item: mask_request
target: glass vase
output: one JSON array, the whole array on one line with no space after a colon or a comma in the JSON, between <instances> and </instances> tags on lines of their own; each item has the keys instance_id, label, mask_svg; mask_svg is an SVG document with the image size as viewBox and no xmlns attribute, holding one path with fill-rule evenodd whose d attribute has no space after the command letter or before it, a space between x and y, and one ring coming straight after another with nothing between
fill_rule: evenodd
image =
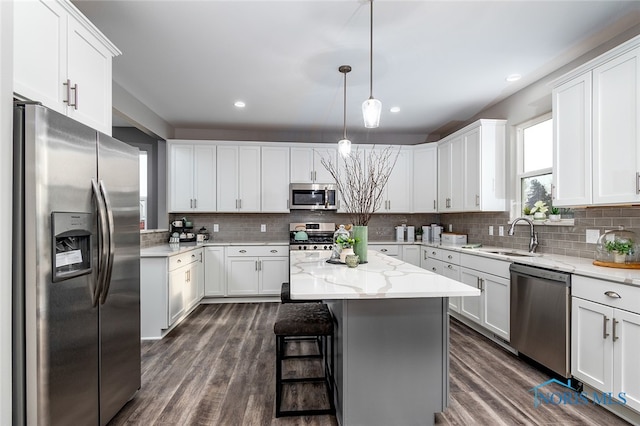
<instances>
[{"instance_id":1,"label":"glass vase","mask_svg":"<svg viewBox=\"0 0 640 426\"><path fill-rule=\"evenodd\" d=\"M354 253L359 256L359 263L367 263L368 237L368 226L353 226L353 237L356 241L354 245Z\"/></svg>"}]
</instances>

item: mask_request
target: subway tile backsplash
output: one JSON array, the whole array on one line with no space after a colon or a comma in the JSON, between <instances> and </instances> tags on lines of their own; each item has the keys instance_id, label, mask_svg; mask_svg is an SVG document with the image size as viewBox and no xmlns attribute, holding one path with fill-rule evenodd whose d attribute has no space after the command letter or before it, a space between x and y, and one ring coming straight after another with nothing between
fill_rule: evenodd
<instances>
[{"instance_id":1,"label":"subway tile backsplash","mask_svg":"<svg viewBox=\"0 0 640 426\"><path fill-rule=\"evenodd\" d=\"M527 250L529 242L529 226L518 225L514 237L507 236L509 213L493 213L408 214L375 214L369 224L369 241L395 241L394 227L403 224L418 226L439 223L447 230L450 223L454 232L468 234L468 241L493 246ZM248 214L171 214L170 220L180 219L185 216L194 223L194 233L204 225L211 234L213 241L235 242L252 241L288 241L288 223L331 222L338 224L350 222L348 214L332 212L295 211L287 214L264 214L260 213ZM534 225L539 235L538 252L589 258L595 258L595 244L586 243L586 229L597 229L601 234L608 230L622 226L640 235L640 207L600 207L573 209L575 226L558 226ZM149 232L141 234L141 246L146 247L167 243L169 236L168 232ZM494 236L488 236L488 229L491 224L494 228ZM503 226L505 235L498 236L498 226ZM213 224L218 224L220 229L218 233L213 233ZM266 232L260 232L260 224L266 224Z\"/></svg>"}]
</instances>

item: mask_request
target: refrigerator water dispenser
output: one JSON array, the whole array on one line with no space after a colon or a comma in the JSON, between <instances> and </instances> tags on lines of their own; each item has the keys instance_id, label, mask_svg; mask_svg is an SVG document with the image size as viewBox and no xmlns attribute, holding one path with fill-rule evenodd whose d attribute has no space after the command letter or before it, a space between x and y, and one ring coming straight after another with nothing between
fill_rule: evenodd
<instances>
[{"instance_id":1,"label":"refrigerator water dispenser","mask_svg":"<svg viewBox=\"0 0 640 426\"><path fill-rule=\"evenodd\" d=\"M88 274L92 272L91 258L91 231L93 215L89 213L67 212L52 212L51 216L52 222L52 281L56 282L82 275Z\"/></svg>"}]
</instances>

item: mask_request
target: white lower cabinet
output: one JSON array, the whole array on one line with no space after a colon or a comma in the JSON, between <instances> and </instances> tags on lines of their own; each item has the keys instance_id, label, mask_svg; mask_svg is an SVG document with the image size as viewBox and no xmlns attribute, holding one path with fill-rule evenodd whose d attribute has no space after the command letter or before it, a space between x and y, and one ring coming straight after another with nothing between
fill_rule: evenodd
<instances>
[{"instance_id":1,"label":"white lower cabinet","mask_svg":"<svg viewBox=\"0 0 640 426\"><path fill-rule=\"evenodd\" d=\"M368 249L377 251L388 256L397 257L401 259L402 258L401 253L402 255L399 245L395 244L368 244Z\"/></svg>"},{"instance_id":2,"label":"white lower cabinet","mask_svg":"<svg viewBox=\"0 0 640 426\"><path fill-rule=\"evenodd\" d=\"M227 296L236 296L273 295L279 294L282 283L289 280L289 246L231 246L227 248L225 265L226 269Z\"/></svg>"},{"instance_id":3,"label":"white lower cabinet","mask_svg":"<svg viewBox=\"0 0 640 426\"><path fill-rule=\"evenodd\" d=\"M625 406L640 412L640 364L637 357L640 352L640 288L632 286L573 275L572 280L571 369L572 375L601 392L610 393L616 400L621 401L621 395L626 401Z\"/></svg>"},{"instance_id":4,"label":"white lower cabinet","mask_svg":"<svg viewBox=\"0 0 640 426\"><path fill-rule=\"evenodd\" d=\"M203 248L199 248L167 257L141 257L140 277L141 309L141 339L147 339L161 338L176 324L186 316L202 297L204 290Z\"/></svg>"},{"instance_id":5,"label":"white lower cabinet","mask_svg":"<svg viewBox=\"0 0 640 426\"><path fill-rule=\"evenodd\" d=\"M226 295L225 253L225 248L222 246L210 246L204 248L205 265L204 290L204 297L218 297Z\"/></svg>"},{"instance_id":6,"label":"white lower cabinet","mask_svg":"<svg viewBox=\"0 0 640 426\"><path fill-rule=\"evenodd\" d=\"M412 264L416 266L420 266L420 245L402 245L402 259L404 262Z\"/></svg>"},{"instance_id":7,"label":"white lower cabinet","mask_svg":"<svg viewBox=\"0 0 640 426\"><path fill-rule=\"evenodd\" d=\"M460 258L460 274L460 282L481 290L481 297L461 297L460 313L500 337L508 341L510 340L510 279L509 266L511 262L485 258L478 256L462 254Z\"/></svg>"},{"instance_id":8,"label":"white lower cabinet","mask_svg":"<svg viewBox=\"0 0 640 426\"><path fill-rule=\"evenodd\" d=\"M460 282L460 256L459 252L438 248L422 246L421 249L420 267L455 280ZM449 297L449 311L459 312L460 308L461 297Z\"/></svg>"}]
</instances>

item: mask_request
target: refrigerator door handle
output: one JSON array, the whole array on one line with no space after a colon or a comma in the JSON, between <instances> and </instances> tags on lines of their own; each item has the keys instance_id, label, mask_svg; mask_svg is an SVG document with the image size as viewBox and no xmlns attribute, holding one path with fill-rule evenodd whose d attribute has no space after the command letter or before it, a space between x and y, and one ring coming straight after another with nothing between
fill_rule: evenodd
<instances>
[{"instance_id":1,"label":"refrigerator door handle","mask_svg":"<svg viewBox=\"0 0 640 426\"><path fill-rule=\"evenodd\" d=\"M96 283L93 284L92 295L92 303L95 308L97 306L104 280L104 276L106 272L108 257L107 247L106 243L108 239L107 227L106 208L97 183L95 179L92 179L92 187L97 206L97 211L98 215L100 236L99 240L100 244L98 257L99 261L97 278Z\"/></svg>"},{"instance_id":2,"label":"refrigerator door handle","mask_svg":"<svg viewBox=\"0 0 640 426\"><path fill-rule=\"evenodd\" d=\"M109 291L113 267L113 262L115 254L114 229L115 228L112 208L108 192L102 179L100 182L100 190L105 204L108 229L108 238L109 238L107 267L104 278L104 283L100 292L100 304L105 304Z\"/></svg>"}]
</instances>

